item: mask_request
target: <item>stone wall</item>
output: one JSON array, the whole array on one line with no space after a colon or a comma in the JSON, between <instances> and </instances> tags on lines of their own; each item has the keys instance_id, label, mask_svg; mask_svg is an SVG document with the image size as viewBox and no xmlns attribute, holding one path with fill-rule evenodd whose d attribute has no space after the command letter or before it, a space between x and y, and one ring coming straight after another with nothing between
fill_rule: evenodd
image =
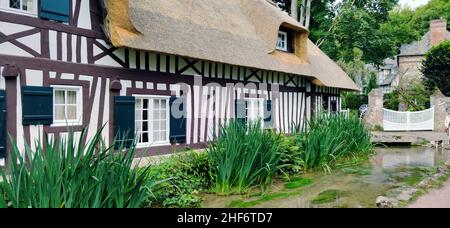
<instances>
[{"instance_id":1,"label":"stone wall","mask_svg":"<svg viewBox=\"0 0 450 228\"><path fill-rule=\"evenodd\" d=\"M397 80L401 80L396 82L397 83L397 87L398 83L407 82L413 80L419 80L422 78L422 74L420 71L421 64L424 59L424 56L399 56L399 74L398 74L400 78Z\"/></svg>"},{"instance_id":2,"label":"stone wall","mask_svg":"<svg viewBox=\"0 0 450 228\"><path fill-rule=\"evenodd\" d=\"M372 128L378 125L379 126L383 126L383 100L384 96L382 90L383 89L373 89L369 94L369 103L368 101L369 108L367 113L364 118L364 121L368 127Z\"/></svg>"},{"instance_id":3,"label":"stone wall","mask_svg":"<svg viewBox=\"0 0 450 228\"><path fill-rule=\"evenodd\" d=\"M439 132L444 132L446 128L445 123L445 119L448 112L450 112L450 97L447 97L443 95L440 91L436 91L431 97L430 100L431 106L435 108L434 123L434 131Z\"/></svg>"}]
</instances>

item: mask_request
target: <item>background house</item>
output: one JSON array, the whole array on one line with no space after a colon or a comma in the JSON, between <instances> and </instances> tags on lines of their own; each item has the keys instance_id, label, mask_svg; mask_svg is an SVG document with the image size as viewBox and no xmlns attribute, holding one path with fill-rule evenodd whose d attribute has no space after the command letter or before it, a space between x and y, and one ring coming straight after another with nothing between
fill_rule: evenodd
<instances>
[{"instance_id":1,"label":"background house","mask_svg":"<svg viewBox=\"0 0 450 228\"><path fill-rule=\"evenodd\" d=\"M407 83L412 80L421 80L422 75L420 71L421 64L424 59L426 53L434 46L445 40L450 39L450 33L447 29L447 21L444 19L430 21L430 29L421 39L410 44L403 44L400 48L400 52L396 57L396 62L390 59L386 60L383 66L379 70L379 84L385 92L391 91L400 84Z\"/></svg>"}]
</instances>

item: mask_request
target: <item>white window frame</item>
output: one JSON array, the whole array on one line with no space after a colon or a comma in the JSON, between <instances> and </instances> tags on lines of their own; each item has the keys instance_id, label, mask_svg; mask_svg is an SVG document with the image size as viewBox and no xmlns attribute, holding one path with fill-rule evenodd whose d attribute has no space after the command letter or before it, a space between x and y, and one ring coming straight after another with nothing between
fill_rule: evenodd
<instances>
[{"instance_id":1,"label":"white window frame","mask_svg":"<svg viewBox=\"0 0 450 228\"><path fill-rule=\"evenodd\" d=\"M53 91L53 122L52 127L71 126L81 126L83 122L83 90L82 86L76 86L56 85L52 85ZM56 120L56 107L55 103L56 97L56 90L75 91L76 91L77 103L76 102L77 110L77 119L75 120ZM67 104L67 96L65 96L65 104Z\"/></svg>"},{"instance_id":2,"label":"white window frame","mask_svg":"<svg viewBox=\"0 0 450 228\"><path fill-rule=\"evenodd\" d=\"M288 40L288 36L287 32L279 31L278 33L277 40L277 44L276 48L279 50L288 52L287 51L289 50L287 50ZM284 37L284 44L281 48L281 46L279 46L280 41L279 43L280 35L283 35Z\"/></svg>"},{"instance_id":3,"label":"white window frame","mask_svg":"<svg viewBox=\"0 0 450 228\"><path fill-rule=\"evenodd\" d=\"M24 15L37 17L38 13L38 0L32 0L33 2L33 8L31 11L19 9L11 8L9 5L10 0L0 0L0 11L2 11L14 13ZM20 0L20 6L22 9L22 1L24 0Z\"/></svg>"},{"instance_id":4,"label":"white window frame","mask_svg":"<svg viewBox=\"0 0 450 228\"><path fill-rule=\"evenodd\" d=\"M260 120L261 127L264 128L264 99L262 98L247 98L243 99L245 100L247 104L246 107L246 116L247 122L254 121L255 121L258 119ZM255 119L252 116L252 119L249 118L249 107L251 107L251 103L253 103L254 102L258 102L258 110L259 108L258 118Z\"/></svg>"},{"instance_id":5,"label":"white window frame","mask_svg":"<svg viewBox=\"0 0 450 228\"><path fill-rule=\"evenodd\" d=\"M149 110L148 116L149 138L149 142L147 143L140 143L138 142L136 146L138 149L142 148L146 148L158 146L167 146L171 145L170 140L170 120L171 108L169 103L170 101L170 96L152 95L145 95L135 94L137 95L132 95L137 99L148 99L152 101L152 99L161 99L166 100L166 140L161 141L157 142L152 142L153 138L153 108L153 103L154 102L149 102ZM136 118L135 121L135 127L138 138L140 134L138 130L139 129L136 125Z\"/></svg>"}]
</instances>

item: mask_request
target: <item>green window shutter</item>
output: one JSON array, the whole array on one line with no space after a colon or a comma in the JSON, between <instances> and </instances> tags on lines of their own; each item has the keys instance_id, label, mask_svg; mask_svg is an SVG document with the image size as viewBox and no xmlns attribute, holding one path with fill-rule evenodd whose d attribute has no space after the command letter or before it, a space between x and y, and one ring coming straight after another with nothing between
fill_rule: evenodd
<instances>
[{"instance_id":1,"label":"green window shutter","mask_svg":"<svg viewBox=\"0 0 450 228\"><path fill-rule=\"evenodd\" d=\"M22 89L22 125L49 125L53 123L53 88L49 87L23 86Z\"/></svg>"},{"instance_id":2,"label":"green window shutter","mask_svg":"<svg viewBox=\"0 0 450 228\"><path fill-rule=\"evenodd\" d=\"M242 123L246 124L247 120L247 101L243 99L239 99L235 100L235 115L236 121L242 122Z\"/></svg>"},{"instance_id":3,"label":"green window shutter","mask_svg":"<svg viewBox=\"0 0 450 228\"><path fill-rule=\"evenodd\" d=\"M70 13L69 0L40 0L40 4L39 17L43 19L56 20L54 21L65 22L69 22Z\"/></svg>"},{"instance_id":4,"label":"green window shutter","mask_svg":"<svg viewBox=\"0 0 450 228\"><path fill-rule=\"evenodd\" d=\"M116 142L114 147L118 148L122 145L127 148L129 148L133 145L135 137L135 98L131 96L116 96L114 101L115 105L114 110L114 130Z\"/></svg>"},{"instance_id":5,"label":"green window shutter","mask_svg":"<svg viewBox=\"0 0 450 228\"><path fill-rule=\"evenodd\" d=\"M176 96L172 96L170 99L169 103L170 113L170 142L181 143L186 143L186 117L185 102L183 98L177 98Z\"/></svg>"},{"instance_id":6,"label":"green window shutter","mask_svg":"<svg viewBox=\"0 0 450 228\"><path fill-rule=\"evenodd\" d=\"M272 105L272 101L270 100L265 100L264 103L264 128L272 128L273 126L272 118L273 114Z\"/></svg>"},{"instance_id":7,"label":"green window shutter","mask_svg":"<svg viewBox=\"0 0 450 228\"><path fill-rule=\"evenodd\" d=\"M6 93L4 90L0 90L0 159L3 158L5 158L6 154L7 135L6 126Z\"/></svg>"}]
</instances>

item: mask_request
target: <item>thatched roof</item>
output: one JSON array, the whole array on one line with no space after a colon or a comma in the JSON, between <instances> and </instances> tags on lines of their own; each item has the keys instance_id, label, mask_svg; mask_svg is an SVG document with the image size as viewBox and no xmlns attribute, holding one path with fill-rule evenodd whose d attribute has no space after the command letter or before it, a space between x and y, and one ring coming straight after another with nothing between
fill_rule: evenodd
<instances>
[{"instance_id":1,"label":"thatched roof","mask_svg":"<svg viewBox=\"0 0 450 228\"><path fill-rule=\"evenodd\" d=\"M353 90L359 90L356 85L341 68L327 56L307 38L309 31L271 3L265 0L129 0L121 1L108 1L108 34L114 46L132 48L182 56L247 67L289 73L317 78L314 83L327 86ZM281 25L295 31L295 53L287 53L276 51L277 34Z\"/></svg>"}]
</instances>

